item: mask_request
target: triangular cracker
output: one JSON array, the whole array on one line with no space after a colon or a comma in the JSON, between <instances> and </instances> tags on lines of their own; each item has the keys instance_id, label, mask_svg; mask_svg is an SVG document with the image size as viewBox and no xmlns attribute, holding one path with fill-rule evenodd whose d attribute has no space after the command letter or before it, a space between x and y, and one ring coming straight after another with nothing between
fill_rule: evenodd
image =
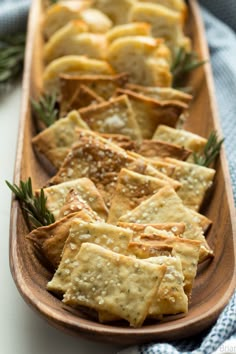
<instances>
[{"instance_id":1,"label":"triangular cracker","mask_svg":"<svg viewBox=\"0 0 236 354\"><path fill-rule=\"evenodd\" d=\"M64 296L63 302L74 307L80 305L95 309L99 311L107 311L114 315L127 320L132 327L140 327L143 323L148 313L149 308L157 293L160 284L166 270L166 266L161 266L144 261L120 255L93 244L85 243L81 248L77 259L80 265L72 272L72 284Z\"/></svg>"},{"instance_id":2,"label":"triangular cracker","mask_svg":"<svg viewBox=\"0 0 236 354\"><path fill-rule=\"evenodd\" d=\"M122 95L107 102L81 109L80 114L83 119L88 125L92 130L100 133L121 134L126 135L134 140L141 141L141 132L130 103L126 95Z\"/></svg>"},{"instance_id":3,"label":"triangular cracker","mask_svg":"<svg viewBox=\"0 0 236 354\"><path fill-rule=\"evenodd\" d=\"M63 94L63 99L65 102L70 100L75 91L77 91L80 86L84 85L95 92L99 96L106 100L110 99L114 94L119 87L124 87L128 80L128 74L108 75L94 75L96 74L88 75L74 75L62 74L60 77L60 83L61 91Z\"/></svg>"},{"instance_id":4,"label":"triangular cracker","mask_svg":"<svg viewBox=\"0 0 236 354\"><path fill-rule=\"evenodd\" d=\"M60 264L52 280L47 285L48 290L58 293L65 293L70 285L71 279L71 274L74 268L78 266L75 263L77 255L83 243L87 242L96 244L117 253L128 254L128 246L132 236L132 231L104 223L83 223L75 221L75 222L71 224L70 232L64 247Z\"/></svg>"},{"instance_id":5,"label":"triangular cracker","mask_svg":"<svg viewBox=\"0 0 236 354\"><path fill-rule=\"evenodd\" d=\"M69 95L63 91L61 93L60 108L60 112L61 116L63 116L69 112L73 110L78 110L84 107L86 107L93 104L98 104L104 102L104 100L101 96L97 95L94 91L84 85L82 85L78 87L78 88L74 93L70 100L64 98L64 95L65 96Z\"/></svg>"},{"instance_id":6,"label":"triangular cracker","mask_svg":"<svg viewBox=\"0 0 236 354\"><path fill-rule=\"evenodd\" d=\"M54 269L58 269L57 268L61 260L61 256L67 237L68 239L70 227L74 220L80 220L80 222L91 222L95 221L84 211L81 211L76 213L71 214L61 219L50 225L41 227L34 230L27 236L27 239L31 241L34 245L50 264Z\"/></svg>"},{"instance_id":7,"label":"triangular cracker","mask_svg":"<svg viewBox=\"0 0 236 354\"><path fill-rule=\"evenodd\" d=\"M101 218L105 220L107 216L107 209L105 205L101 195L95 186L92 181L86 178L79 178L81 179L76 179L53 186L44 188L44 193L47 200L46 204L51 213L53 213L54 217L58 220L60 213L61 209L65 204L68 193L72 190L80 196L84 201L88 203L92 210L96 212Z\"/></svg>"},{"instance_id":8,"label":"triangular cracker","mask_svg":"<svg viewBox=\"0 0 236 354\"><path fill-rule=\"evenodd\" d=\"M203 234L203 230L199 227L198 223L193 220L192 215L189 211L189 209L184 206L181 200L173 189L169 187L165 187L153 196L142 203L136 208L120 218L122 222L144 223L148 224L149 223L174 222L183 222L187 225L184 234L183 232L183 237L189 239L196 240L201 242L200 261L203 261L207 258L212 256L213 252L210 248Z\"/></svg>"},{"instance_id":9,"label":"triangular cracker","mask_svg":"<svg viewBox=\"0 0 236 354\"><path fill-rule=\"evenodd\" d=\"M160 189L169 184L161 180L153 177L142 175L132 171L126 169L122 169L119 174L117 182L116 189L113 196L109 213L107 222L112 224L116 224L120 217L136 207L142 202L154 194Z\"/></svg>"},{"instance_id":10,"label":"triangular cracker","mask_svg":"<svg viewBox=\"0 0 236 354\"><path fill-rule=\"evenodd\" d=\"M130 91L131 90L117 89L118 94L123 94L127 95L130 101L138 123L140 127L142 134L143 139L151 139L158 125L165 124L170 126L175 127L178 121L180 116L187 107L184 103L176 101L172 101L164 102L157 101L147 96Z\"/></svg>"},{"instance_id":11,"label":"triangular cracker","mask_svg":"<svg viewBox=\"0 0 236 354\"><path fill-rule=\"evenodd\" d=\"M73 143L74 143L77 137L76 128L89 129L87 125L81 118L78 112L73 111L68 114L67 118L60 119L52 125L40 133L32 139L33 144L37 149L39 151L46 156L49 161L57 168L61 166L65 158L69 152Z\"/></svg>"}]
</instances>

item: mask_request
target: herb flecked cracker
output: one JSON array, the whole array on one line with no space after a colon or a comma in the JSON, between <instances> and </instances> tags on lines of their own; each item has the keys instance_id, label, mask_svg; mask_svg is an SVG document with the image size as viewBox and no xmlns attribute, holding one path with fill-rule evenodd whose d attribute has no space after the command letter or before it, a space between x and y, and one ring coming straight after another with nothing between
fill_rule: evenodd
<instances>
[{"instance_id":1,"label":"herb flecked cracker","mask_svg":"<svg viewBox=\"0 0 236 354\"><path fill-rule=\"evenodd\" d=\"M198 223L194 222L192 215L189 211L189 209L184 206L181 200L173 189L169 187L165 187L157 193L142 203L136 208L120 218L120 221L124 222L139 223L150 223L173 222L184 222L186 226L185 232L183 233L183 237L189 239L201 241L200 257L200 261L204 261L207 257L212 257L213 253L208 244L204 236L201 228Z\"/></svg>"},{"instance_id":2,"label":"herb flecked cracker","mask_svg":"<svg viewBox=\"0 0 236 354\"><path fill-rule=\"evenodd\" d=\"M120 255L96 245L84 243L81 248L77 258L79 265L72 273L72 284L64 296L63 302L69 305L75 306L82 305L100 311L105 310L112 314L128 321L132 327L140 327L143 323L148 313L149 308L157 293L161 281L166 270L166 266L162 266Z\"/></svg>"},{"instance_id":3,"label":"herb flecked cracker","mask_svg":"<svg viewBox=\"0 0 236 354\"><path fill-rule=\"evenodd\" d=\"M117 253L126 254L128 253L128 245L132 237L132 231L104 223L83 223L75 221L71 226L69 236L66 242L63 250L61 262L52 280L48 284L47 289L57 293L65 293L71 282L71 274L74 268L78 267L78 262L76 261L76 257L83 243L87 242L97 244L101 246Z\"/></svg>"}]
</instances>

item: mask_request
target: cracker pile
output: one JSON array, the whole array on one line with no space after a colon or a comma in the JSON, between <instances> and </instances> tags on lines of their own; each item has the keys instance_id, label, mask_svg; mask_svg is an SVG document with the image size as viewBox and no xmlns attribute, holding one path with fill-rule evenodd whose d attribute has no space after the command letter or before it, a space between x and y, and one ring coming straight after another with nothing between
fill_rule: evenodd
<instances>
[{"instance_id":1,"label":"cracker pile","mask_svg":"<svg viewBox=\"0 0 236 354\"><path fill-rule=\"evenodd\" d=\"M47 286L48 291L61 298L64 304L78 308L91 309L97 321L108 323L125 319L132 327L141 327L146 319L160 320L165 315L187 314L198 264L214 255L205 237L211 221L199 213L204 198L214 179L215 170L193 164L193 153L200 153L206 145L206 139L177 127L192 100L192 96L171 88L172 76L170 69L176 47L191 50L191 41L184 35L183 28L187 13L186 5L183 0L142 1L133 0L60 1L46 9L43 23L45 71L43 76L44 92L51 93L56 91L60 108L60 119L33 138L34 149L48 160L57 171L44 189L47 200L47 207L54 215L56 223L32 231L27 237L47 261L54 273Z\"/></svg>"}]
</instances>

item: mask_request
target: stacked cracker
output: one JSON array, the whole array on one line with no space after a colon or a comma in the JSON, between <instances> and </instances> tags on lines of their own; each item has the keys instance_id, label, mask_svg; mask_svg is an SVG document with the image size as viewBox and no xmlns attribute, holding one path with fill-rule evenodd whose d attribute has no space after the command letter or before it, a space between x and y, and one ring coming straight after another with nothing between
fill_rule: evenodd
<instances>
[{"instance_id":1,"label":"stacked cracker","mask_svg":"<svg viewBox=\"0 0 236 354\"><path fill-rule=\"evenodd\" d=\"M183 0L140 1L136 0L95 0L59 2L46 10L43 26L43 30L46 41L45 52L44 91L48 92L57 91L60 106L61 118L32 139L36 150L45 156L57 171L44 189L47 200L47 207L53 214L56 220L54 224L36 229L29 234L28 238L43 256L54 274L46 289L63 299L64 303L71 306L89 308L100 322L127 320L132 327L141 327L146 318L159 319L166 315L187 314L198 264L214 255L206 240L205 235L211 224L210 220L199 213L206 193L212 184L216 171L193 164L192 154L201 152L206 144L206 139L176 127L191 101L191 96L170 87L172 79L170 69L174 49L183 46L187 52L190 48L190 40L183 35L183 26L186 16L186 7Z\"/></svg>"}]
</instances>

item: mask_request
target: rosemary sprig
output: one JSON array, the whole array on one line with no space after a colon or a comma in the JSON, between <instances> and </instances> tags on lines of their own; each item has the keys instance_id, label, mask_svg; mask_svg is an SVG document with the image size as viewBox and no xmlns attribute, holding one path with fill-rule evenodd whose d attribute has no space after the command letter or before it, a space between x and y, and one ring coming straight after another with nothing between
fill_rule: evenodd
<instances>
[{"instance_id":1,"label":"rosemary sprig","mask_svg":"<svg viewBox=\"0 0 236 354\"><path fill-rule=\"evenodd\" d=\"M20 181L20 184L19 188L16 184L12 185L7 180L6 183L11 190L15 195L20 202L25 216L27 221L32 228L38 228L38 227L52 224L55 220L53 214L47 209L46 204L47 199L45 196L43 189L41 189L39 194L37 195L33 193L31 177L26 182Z\"/></svg>"},{"instance_id":2,"label":"rosemary sprig","mask_svg":"<svg viewBox=\"0 0 236 354\"><path fill-rule=\"evenodd\" d=\"M0 83L6 83L17 77L21 73L23 66L24 59L25 43L25 34L21 33L16 35L6 36L2 39L0 37Z\"/></svg>"},{"instance_id":3,"label":"rosemary sprig","mask_svg":"<svg viewBox=\"0 0 236 354\"><path fill-rule=\"evenodd\" d=\"M214 130L210 135L207 142L202 154L198 154L194 153L193 155L194 159L194 163L202 166L209 167L213 161L217 158L220 152L224 139L223 139L219 141L217 135L217 134Z\"/></svg>"},{"instance_id":4,"label":"rosemary sprig","mask_svg":"<svg viewBox=\"0 0 236 354\"><path fill-rule=\"evenodd\" d=\"M176 54L174 56L174 60L172 65L171 70L173 77L173 87L177 87L182 84L181 83L185 75L203 65L206 63L206 60L199 60L197 53L193 52L186 52L184 48L181 47L176 50Z\"/></svg>"},{"instance_id":5,"label":"rosemary sprig","mask_svg":"<svg viewBox=\"0 0 236 354\"><path fill-rule=\"evenodd\" d=\"M33 109L37 117L48 127L52 125L58 118L59 111L57 107L57 98L55 93L51 93L53 94L45 94L41 95L38 101L36 101L32 99L31 101Z\"/></svg>"}]
</instances>

